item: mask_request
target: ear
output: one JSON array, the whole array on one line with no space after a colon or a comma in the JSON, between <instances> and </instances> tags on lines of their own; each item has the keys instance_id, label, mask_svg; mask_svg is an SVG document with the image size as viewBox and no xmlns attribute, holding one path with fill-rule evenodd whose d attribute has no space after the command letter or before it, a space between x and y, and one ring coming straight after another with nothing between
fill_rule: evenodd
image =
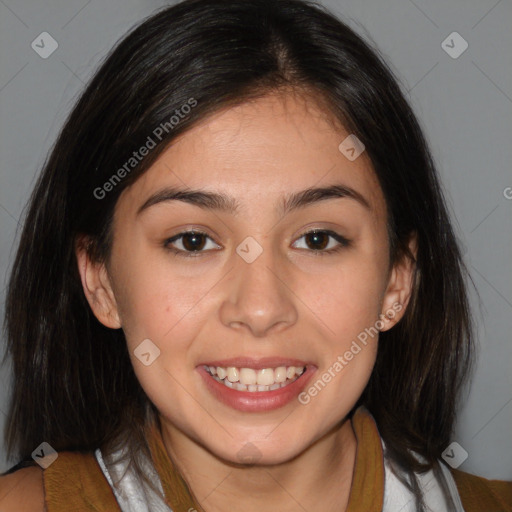
<instances>
[{"instance_id":1,"label":"ear","mask_svg":"<svg viewBox=\"0 0 512 512\"><path fill-rule=\"evenodd\" d=\"M414 273L416 267L417 247L417 234L415 231L411 236L408 244L410 252L414 256L414 260L407 255L403 255L396 263L391 270L388 284L383 299L381 309L381 313L379 317L383 326L379 331L386 331L398 323L405 313L409 301L412 294Z\"/></svg>"},{"instance_id":2,"label":"ear","mask_svg":"<svg viewBox=\"0 0 512 512\"><path fill-rule=\"evenodd\" d=\"M105 264L93 261L87 249L89 241L83 237L77 241L75 248L75 252L82 284L85 295L94 314L99 321L107 327L114 329L120 328L121 324L117 305L108 273Z\"/></svg>"}]
</instances>

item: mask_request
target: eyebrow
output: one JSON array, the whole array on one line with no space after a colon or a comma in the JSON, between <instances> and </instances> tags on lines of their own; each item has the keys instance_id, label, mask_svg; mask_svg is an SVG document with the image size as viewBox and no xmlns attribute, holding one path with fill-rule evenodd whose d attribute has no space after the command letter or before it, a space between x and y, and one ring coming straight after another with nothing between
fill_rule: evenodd
<instances>
[{"instance_id":1,"label":"eyebrow","mask_svg":"<svg viewBox=\"0 0 512 512\"><path fill-rule=\"evenodd\" d=\"M167 187L150 196L138 209L137 215L154 205L166 202L179 201L194 205L207 210L212 210L234 214L239 213L240 205L235 198L222 193L190 189L183 189L176 187ZM329 186L308 188L285 196L278 205L280 215L285 215L290 212L324 200L336 198L348 198L356 201L369 211L373 210L365 197L352 188L342 184L334 184Z\"/></svg>"}]
</instances>

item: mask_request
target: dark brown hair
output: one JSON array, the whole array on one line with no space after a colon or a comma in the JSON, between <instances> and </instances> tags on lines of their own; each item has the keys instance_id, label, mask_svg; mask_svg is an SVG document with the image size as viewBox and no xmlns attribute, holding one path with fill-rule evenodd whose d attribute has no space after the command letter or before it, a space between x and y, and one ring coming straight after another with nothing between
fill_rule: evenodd
<instances>
[{"instance_id":1,"label":"dark brown hair","mask_svg":"<svg viewBox=\"0 0 512 512\"><path fill-rule=\"evenodd\" d=\"M392 458L407 471L439 470L438 459L449 442L454 423L457 398L473 361L472 328L465 283L467 273L450 220L437 173L422 131L395 78L376 49L318 4L299 0L187 0L152 15L118 43L100 67L71 112L49 156L31 198L9 284L6 307L7 354L13 359L14 377L5 440L9 455L24 460L44 440L58 450L87 451L126 443L146 451L144 428L156 412L134 375L122 330L110 330L99 323L91 312L80 284L74 248L80 234L89 237L92 257L107 262L111 245L111 220L119 194L145 172L174 138L216 111L286 87L314 94L340 122L363 142L387 202L391 263L410 256L406 247L411 233L418 234L418 248L413 295L403 319L391 330L381 333L376 365L367 386L357 405L365 404L374 417ZM197 104L158 140L155 148L100 199L95 191L102 187L162 123L166 122L192 98ZM425 457L424 466L411 455L410 449ZM412 488L421 502L420 490L414 478Z\"/></svg>"}]
</instances>

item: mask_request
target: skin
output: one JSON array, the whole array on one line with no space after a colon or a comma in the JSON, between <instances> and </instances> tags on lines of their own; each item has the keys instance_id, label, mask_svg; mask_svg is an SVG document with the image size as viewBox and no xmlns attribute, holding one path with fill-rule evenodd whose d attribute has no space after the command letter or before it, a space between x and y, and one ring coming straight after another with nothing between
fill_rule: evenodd
<instances>
[{"instance_id":1,"label":"skin","mask_svg":"<svg viewBox=\"0 0 512 512\"><path fill-rule=\"evenodd\" d=\"M220 402L209 393L195 368L203 362L239 356L266 357L290 357L312 362L316 368L313 383L351 346L352 341L400 302L403 308L390 319L385 318L381 331L392 328L403 316L411 293L413 264L405 259L391 269L388 254L386 202L365 152L352 163L337 148L348 132L310 98L286 90L212 115L174 141L153 166L119 197L113 222L114 236L111 256L106 266L90 260L84 251L76 249L84 291L97 318L109 327L124 329L136 376L161 415L164 444L202 506L209 512L236 508L249 512L259 510L346 510L352 479L357 443L350 421L345 418L367 385L375 362L379 336L375 336L306 406L295 400L279 409L258 413L241 413ZM226 193L241 202L238 214L211 211L179 201L157 203L137 215L137 211L147 198L165 186L182 186ZM370 210L351 198L332 198L317 202L281 217L276 206L283 196L312 186L323 186L340 183L357 190L369 202ZM208 232L200 257L180 258L164 247L166 239L193 228ZM352 242L335 254L316 255L302 234L314 228L332 230ZM159 347L161 354L150 366L144 366L132 352L147 337ZM236 247L249 235L261 245L263 253L250 265L236 253ZM236 454L249 442L256 446L261 458L253 465L241 466ZM332 238L326 238L327 249L340 245ZM183 250L185 241L181 238L172 245Z\"/></svg>"}]
</instances>

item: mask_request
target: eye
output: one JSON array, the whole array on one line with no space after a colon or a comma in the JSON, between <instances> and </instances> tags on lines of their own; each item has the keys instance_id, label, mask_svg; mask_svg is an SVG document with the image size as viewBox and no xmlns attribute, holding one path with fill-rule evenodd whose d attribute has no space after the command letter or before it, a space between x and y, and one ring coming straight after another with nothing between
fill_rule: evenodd
<instances>
[{"instance_id":1,"label":"eye","mask_svg":"<svg viewBox=\"0 0 512 512\"><path fill-rule=\"evenodd\" d=\"M172 251L175 255L186 258L197 257L202 253L209 249L215 249L221 247L214 243L210 236L203 232L199 231L186 231L178 234L164 241L164 247L168 250ZM306 242L307 247L298 247L302 249L308 249L316 255L322 255L335 253L350 245L350 241L337 233L330 230L311 230L301 236L298 240L304 238ZM208 247L208 241L212 242L214 247Z\"/></svg>"},{"instance_id":2,"label":"eye","mask_svg":"<svg viewBox=\"0 0 512 512\"><path fill-rule=\"evenodd\" d=\"M164 247L179 256L184 257L195 257L199 256L201 252L206 252L202 249L210 249L213 247L207 247L207 240L214 241L206 233L198 231L186 231L178 234L168 239L164 243ZM221 248L216 243L213 248ZM179 247L173 247L172 244L175 244Z\"/></svg>"},{"instance_id":3,"label":"eye","mask_svg":"<svg viewBox=\"0 0 512 512\"><path fill-rule=\"evenodd\" d=\"M310 249L316 255L322 255L331 254L340 251L342 248L350 245L350 241L337 233L330 230L312 230L302 235L299 240L303 238L305 239L307 247L298 247L301 248ZM330 245L329 238L334 240L333 244Z\"/></svg>"}]
</instances>

